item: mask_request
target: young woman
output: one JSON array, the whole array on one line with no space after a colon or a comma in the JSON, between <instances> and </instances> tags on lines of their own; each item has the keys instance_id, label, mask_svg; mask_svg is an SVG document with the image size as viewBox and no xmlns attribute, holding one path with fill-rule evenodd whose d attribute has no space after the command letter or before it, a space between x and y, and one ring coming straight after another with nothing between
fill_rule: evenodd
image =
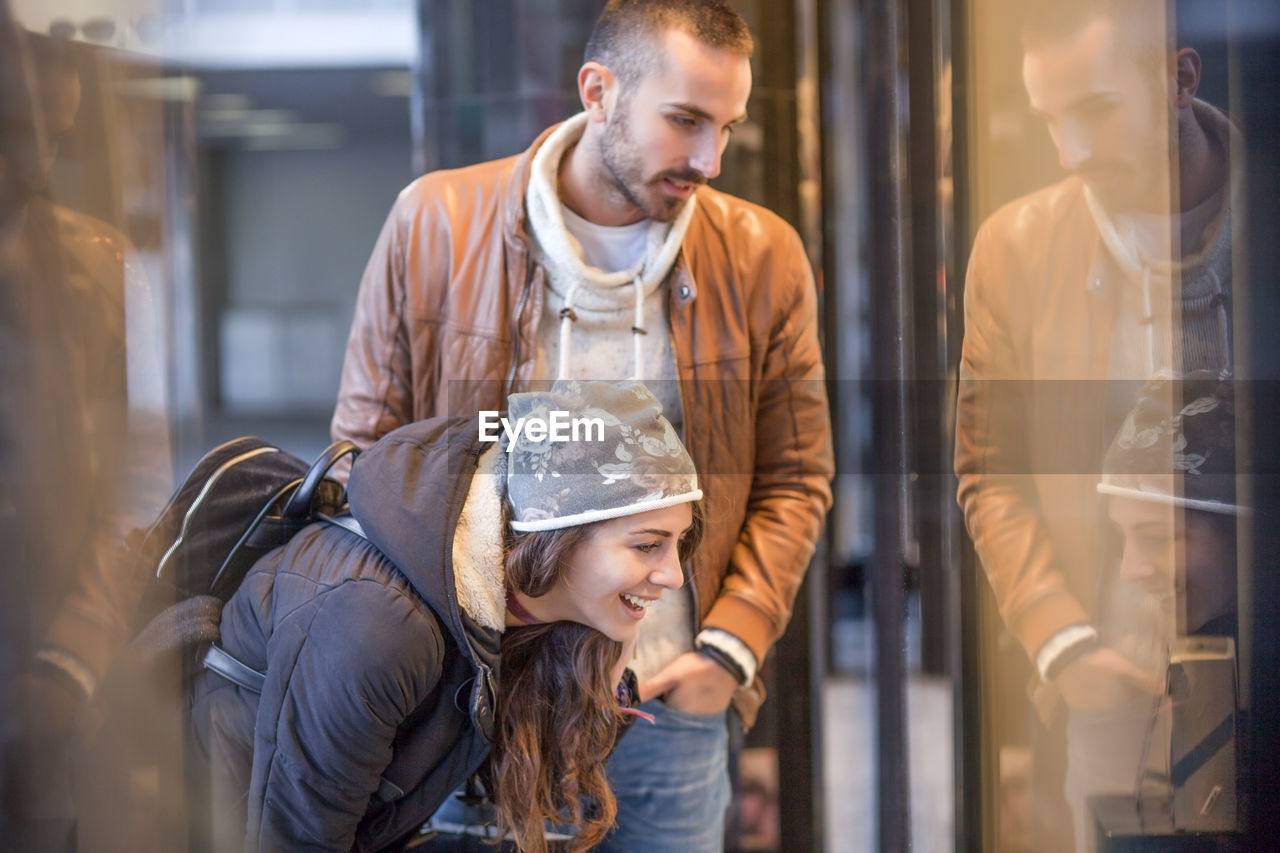
<instances>
[{"instance_id":1,"label":"young woman","mask_svg":"<svg viewBox=\"0 0 1280 853\"><path fill-rule=\"evenodd\" d=\"M215 844L219 849L360 851L392 848L414 832L452 792L478 771L495 798L501 822L523 850L541 851L545 821L578 826L574 849L586 849L607 833L616 810L602 770L636 698L624 655L649 604L683 582L681 563L699 535L695 502L702 497L691 461L654 397L639 383L560 382L550 392L512 395L502 444L484 442L480 419L435 419L400 428L364 452L353 467L349 488L350 509L365 537L332 525L314 525L257 563L222 612L221 647L266 677L260 695L207 671L198 676L193 699L194 731L212 766Z\"/></svg>"},{"instance_id":2,"label":"young woman","mask_svg":"<svg viewBox=\"0 0 1280 853\"><path fill-rule=\"evenodd\" d=\"M1094 851L1096 828L1088 798L1101 795L1140 796L1153 803L1170 801L1172 794L1168 781L1173 708L1188 701L1167 696L1171 648L1184 636L1235 637L1237 606L1236 518L1245 510L1237 501L1234 394L1230 376L1213 372L1198 372L1175 378L1159 378L1149 381L1108 449L1098 490L1117 538L1116 562L1101 575L1097 621L1066 654L1085 663L1077 686L1088 701L1073 701L1067 715L1067 769L1064 791L1075 815L1076 851ZM1212 821L1235 810L1230 793L1205 804L1200 817ZM1205 702L1204 692L1190 701Z\"/></svg>"}]
</instances>

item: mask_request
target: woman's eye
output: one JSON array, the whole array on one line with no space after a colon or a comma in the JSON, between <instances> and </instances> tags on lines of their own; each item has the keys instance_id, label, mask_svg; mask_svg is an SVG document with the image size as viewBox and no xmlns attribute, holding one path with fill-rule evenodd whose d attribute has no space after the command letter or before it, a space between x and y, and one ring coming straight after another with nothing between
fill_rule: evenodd
<instances>
[{"instance_id":1,"label":"woman's eye","mask_svg":"<svg viewBox=\"0 0 1280 853\"><path fill-rule=\"evenodd\" d=\"M683 129L693 129L696 125L696 121L690 117L682 115L674 115L670 117L670 121L675 125Z\"/></svg>"},{"instance_id":2,"label":"woman's eye","mask_svg":"<svg viewBox=\"0 0 1280 853\"><path fill-rule=\"evenodd\" d=\"M643 553L650 553L656 550L660 547L660 543L644 543L646 544L635 545L635 549Z\"/></svg>"}]
</instances>

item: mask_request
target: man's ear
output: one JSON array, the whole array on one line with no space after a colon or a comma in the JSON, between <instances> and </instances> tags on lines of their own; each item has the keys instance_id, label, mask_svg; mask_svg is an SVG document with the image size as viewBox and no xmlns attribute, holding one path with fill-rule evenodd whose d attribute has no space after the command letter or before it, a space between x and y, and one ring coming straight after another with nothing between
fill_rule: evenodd
<instances>
[{"instance_id":1,"label":"man's ear","mask_svg":"<svg viewBox=\"0 0 1280 853\"><path fill-rule=\"evenodd\" d=\"M616 99L617 80L614 74L605 66L597 62L589 61L580 68L577 81L581 101L590 121L605 122Z\"/></svg>"},{"instance_id":2,"label":"man's ear","mask_svg":"<svg viewBox=\"0 0 1280 853\"><path fill-rule=\"evenodd\" d=\"M1195 97L1201 77L1201 59L1194 49L1187 47L1177 51L1173 58L1174 62L1174 98L1175 106L1179 109L1189 108Z\"/></svg>"}]
</instances>

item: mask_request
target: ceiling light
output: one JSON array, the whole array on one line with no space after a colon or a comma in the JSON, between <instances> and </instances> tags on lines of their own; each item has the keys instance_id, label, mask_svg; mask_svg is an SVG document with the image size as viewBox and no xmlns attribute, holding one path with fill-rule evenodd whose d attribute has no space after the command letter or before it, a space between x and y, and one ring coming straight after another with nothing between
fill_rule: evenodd
<instances>
[{"instance_id":1,"label":"ceiling light","mask_svg":"<svg viewBox=\"0 0 1280 853\"><path fill-rule=\"evenodd\" d=\"M124 95L173 102L190 102L195 101L203 84L196 78L188 76L173 76L169 77L140 78L121 81L115 84L116 91Z\"/></svg>"}]
</instances>

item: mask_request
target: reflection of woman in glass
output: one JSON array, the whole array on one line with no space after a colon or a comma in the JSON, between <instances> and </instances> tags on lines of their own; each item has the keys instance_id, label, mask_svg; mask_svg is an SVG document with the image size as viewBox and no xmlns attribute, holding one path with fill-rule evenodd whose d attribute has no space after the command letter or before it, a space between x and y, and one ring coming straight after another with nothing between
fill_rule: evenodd
<instances>
[{"instance_id":1,"label":"reflection of woman in glass","mask_svg":"<svg viewBox=\"0 0 1280 853\"><path fill-rule=\"evenodd\" d=\"M512 395L509 423L553 423L557 412L591 420L562 440L535 424L499 445L483 443L477 419L436 419L400 428L363 453L352 469L350 507L368 540L334 526L315 525L257 563L222 613L222 645L231 655L266 674L259 694L207 671L196 682L194 715L197 738L212 759L216 830L228 847L275 850L377 850L392 846L417 830L449 794L477 773L522 850L542 850L544 820L577 825L576 850L600 841L616 813L603 768L635 697L634 680L623 669L644 611L664 592L683 583L681 562L698 535L693 502L701 497L691 460L652 395L639 383L568 382L545 392Z\"/></svg>"},{"instance_id":2,"label":"reflection of woman in glass","mask_svg":"<svg viewBox=\"0 0 1280 853\"><path fill-rule=\"evenodd\" d=\"M1164 682L1172 640L1189 635L1236 636L1236 517L1240 510L1235 497L1234 406L1230 380L1215 373L1197 373L1180 380L1154 380L1149 382L1109 448L1099 490L1122 544L1119 564L1103 577L1098 643L1116 652L1158 685ZM1076 812L1077 849L1093 850L1093 828L1084 797L1101 793L1133 796L1145 765L1166 775L1170 717L1166 710L1153 719L1153 698L1130 682L1118 680L1096 684L1095 707L1069 710L1067 794Z\"/></svg>"}]
</instances>

